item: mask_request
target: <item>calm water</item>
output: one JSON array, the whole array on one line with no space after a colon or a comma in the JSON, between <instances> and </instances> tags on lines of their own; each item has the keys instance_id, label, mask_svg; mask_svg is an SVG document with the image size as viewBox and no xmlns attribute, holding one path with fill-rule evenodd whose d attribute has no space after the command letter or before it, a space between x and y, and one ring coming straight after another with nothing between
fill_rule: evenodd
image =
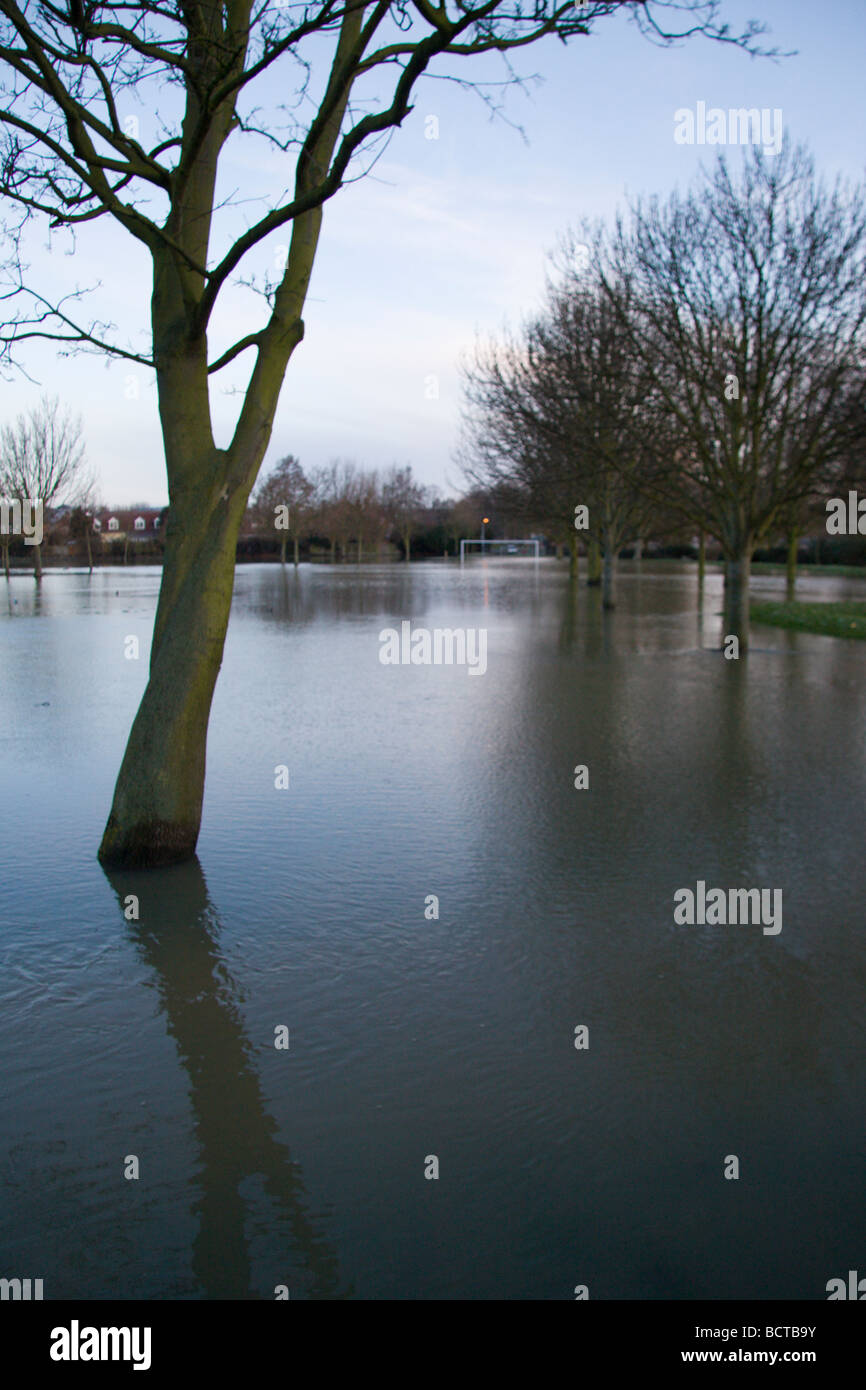
<instances>
[{"instance_id":1,"label":"calm water","mask_svg":"<svg viewBox=\"0 0 866 1390\"><path fill-rule=\"evenodd\" d=\"M481 561L457 567L242 568L211 725L207 792L198 863L154 874L105 876L94 859L129 726L143 686L159 575L155 569L46 575L40 601L26 575L0 590L0 747L2 751L0 1276L43 1277L46 1298L271 1298L282 1283L294 1298L567 1299L584 1283L592 1299L825 1298L826 1281L866 1261L863 806L866 783L866 645L756 628L747 660L720 657L720 579L712 577L699 613L693 568L624 566L618 612L602 616L597 591L571 593L556 562ZM486 628L489 665L481 678L460 667L387 667L378 662L380 630L406 619L423 626ZM695 883L782 888L784 927L675 925L673 893ZM803 595L860 595L859 586L813 578ZM590 766L590 790L574 790L577 763ZM124 920L128 894L140 896L140 921ZM739 1156L740 1180L724 1180L725 1156ZM127 636L140 637L141 660L123 658ZM289 767L290 789L274 789L276 765ZM126 1156L138 1156L139 1181L124 1179ZM589 1026L589 1050L573 1047L578 1024ZM427 895L439 896L439 920L424 918ZM289 1027L289 1051L273 1047L278 1025ZM423 1176L428 1155L439 1158L439 1180Z\"/></svg>"}]
</instances>

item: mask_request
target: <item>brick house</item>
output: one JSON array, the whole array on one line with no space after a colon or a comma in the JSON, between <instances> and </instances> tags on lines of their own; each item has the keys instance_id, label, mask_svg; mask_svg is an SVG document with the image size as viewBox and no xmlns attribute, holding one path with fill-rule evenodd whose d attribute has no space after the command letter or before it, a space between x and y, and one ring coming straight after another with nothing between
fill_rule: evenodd
<instances>
[{"instance_id":1,"label":"brick house","mask_svg":"<svg viewBox=\"0 0 866 1390\"><path fill-rule=\"evenodd\" d=\"M93 518L93 529L101 538L104 546L116 541L123 541L130 544L151 543L161 540L165 530L164 508L103 508Z\"/></svg>"}]
</instances>

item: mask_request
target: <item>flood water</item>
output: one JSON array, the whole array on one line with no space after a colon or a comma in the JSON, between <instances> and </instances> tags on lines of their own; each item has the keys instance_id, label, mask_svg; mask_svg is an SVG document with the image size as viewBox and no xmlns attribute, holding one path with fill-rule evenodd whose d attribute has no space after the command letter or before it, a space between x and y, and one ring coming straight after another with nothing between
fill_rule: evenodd
<instances>
[{"instance_id":1,"label":"flood water","mask_svg":"<svg viewBox=\"0 0 866 1390\"><path fill-rule=\"evenodd\" d=\"M158 569L45 574L41 593L25 574L0 591L0 745L3 775L0 894L0 1276L43 1278L45 1298L271 1298L282 1284L294 1299L573 1299L578 1284L594 1299L826 1299L825 1283L866 1261L864 818L866 779L866 644L755 627L751 652L737 663L721 656L720 577L710 575L700 610L693 566L623 565L617 612L603 615L597 590L570 591L562 564L524 559L368 567L242 567L211 722L204 817L197 862L159 873L105 876L95 857L130 723L144 686ZM782 889L783 926L676 924L674 892L697 885ZM379 632L415 626L487 630L487 667L382 665ZM859 584L813 578L802 596L860 596ZM589 789L574 789L578 764L589 767ZM755 593L778 591L781 580L760 578ZM139 921L124 916L131 894L139 897Z\"/></svg>"}]
</instances>

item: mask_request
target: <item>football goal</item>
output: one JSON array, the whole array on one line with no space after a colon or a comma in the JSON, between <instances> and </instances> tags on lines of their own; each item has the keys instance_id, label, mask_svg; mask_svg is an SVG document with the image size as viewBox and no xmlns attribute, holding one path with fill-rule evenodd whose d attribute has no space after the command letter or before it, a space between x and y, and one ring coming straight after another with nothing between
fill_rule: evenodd
<instances>
[{"instance_id":1,"label":"football goal","mask_svg":"<svg viewBox=\"0 0 866 1390\"><path fill-rule=\"evenodd\" d=\"M475 546L482 547L495 547L499 554L512 554L517 553L519 547L534 546L534 559L539 560L539 539L522 539L516 540L504 539L462 539L460 543L460 563L464 564L465 554L465 548Z\"/></svg>"}]
</instances>

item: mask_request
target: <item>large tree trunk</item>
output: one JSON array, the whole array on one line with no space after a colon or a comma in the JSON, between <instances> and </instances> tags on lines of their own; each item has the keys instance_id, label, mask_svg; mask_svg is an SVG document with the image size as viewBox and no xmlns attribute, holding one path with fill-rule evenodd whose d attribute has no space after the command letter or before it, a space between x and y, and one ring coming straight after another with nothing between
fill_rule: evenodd
<instances>
[{"instance_id":1,"label":"large tree trunk","mask_svg":"<svg viewBox=\"0 0 866 1390\"><path fill-rule=\"evenodd\" d=\"M42 566L41 544L37 544L34 548L34 578L39 582L42 578L43 571Z\"/></svg>"},{"instance_id":2,"label":"large tree trunk","mask_svg":"<svg viewBox=\"0 0 866 1390\"><path fill-rule=\"evenodd\" d=\"M297 568L299 564L299 539L296 533L293 539L293 565Z\"/></svg>"},{"instance_id":3,"label":"large tree trunk","mask_svg":"<svg viewBox=\"0 0 866 1390\"><path fill-rule=\"evenodd\" d=\"M280 562L284 567L286 559L287 537L284 533L281 537L281 541Z\"/></svg>"},{"instance_id":4,"label":"large tree trunk","mask_svg":"<svg viewBox=\"0 0 866 1390\"><path fill-rule=\"evenodd\" d=\"M146 868L187 859L194 853L199 832L204 784L207 728L212 697L221 662L231 602L237 537L247 495L240 491L230 501L222 496L206 508L201 497L190 492L173 496L168 528L162 585L155 625L148 683L131 731L98 857L104 864Z\"/></svg>"},{"instance_id":5,"label":"large tree trunk","mask_svg":"<svg viewBox=\"0 0 866 1390\"><path fill-rule=\"evenodd\" d=\"M796 528L792 528L788 536L788 544L786 570L786 597L790 600L794 600L797 572L799 532Z\"/></svg>"},{"instance_id":6,"label":"large tree trunk","mask_svg":"<svg viewBox=\"0 0 866 1390\"><path fill-rule=\"evenodd\" d=\"M705 534L702 529L699 535L698 568L698 578L699 590L703 590L705 578L706 554L706 541Z\"/></svg>"},{"instance_id":7,"label":"large tree trunk","mask_svg":"<svg viewBox=\"0 0 866 1390\"><path fill-rule=\"evenodd\" d=\"M579 543L576 535L570 533L568 542L569 548L569 577L573 580L577 581L579 573Z\"/></svg>"},{"instance_id":8,"label":"large tree trunk","mask_svg":"<svg viewBox=\"0 0 866 1390\"><path fill-rule=\"evenodd\" d=\"M3 545L3 560L5 577L8 582L10 578L9 551L9 545Z\"/></svg>"},{"instance_id":9,"label":"large tree trunk","mask_svg":"<svg viewBox=\"0 0 866 1390\"><path fill-rule=\"evenodd\" d=\"M749 589L752 547L748 544L735 552L726 554L725 559L724 601L723 609L724 623L724 637L734 635L738 638L740 651L747 649L749 642Z\"/></svg>"}]
</instances>

